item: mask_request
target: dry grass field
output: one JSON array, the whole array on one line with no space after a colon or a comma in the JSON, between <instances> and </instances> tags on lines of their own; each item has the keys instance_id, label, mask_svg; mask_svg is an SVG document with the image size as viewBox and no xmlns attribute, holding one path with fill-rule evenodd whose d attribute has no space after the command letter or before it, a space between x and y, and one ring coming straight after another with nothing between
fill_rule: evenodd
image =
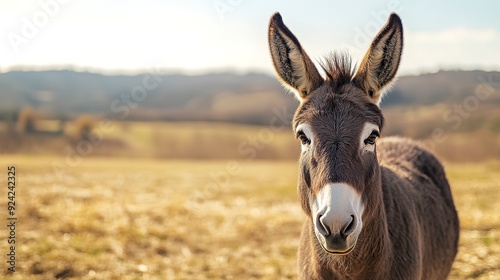
<instances>
[{"instance_id":1,"label":"dry grass field","mask_svg":"<svg viewBox=\"0 0 500 280\"><path fill-rule=\"evenodd\" d=\"M64 162L64 158L44 156L1 156L0 161L0 182L5 185L7 164L15 165L18 171L17 192L18 209L17 248L17 271L12 274L6 273L7 264L2 258L0 279L49 279L62 278L85 279L296 279L296 252L301 223L304 217L295 195L296 163L291 161L174 161L85 158L79 165L66 169L62 176L55 176L52 166L53 162ZM447 164L447 168L462 226L460 248L450 279L500 279L500 162L493 161L479 164ZM6 221L7 189L3 188L0 199L0 219ZM7 249L6 230L0 231L0 255L6 258Z\"/></svg>"}]
</instances>

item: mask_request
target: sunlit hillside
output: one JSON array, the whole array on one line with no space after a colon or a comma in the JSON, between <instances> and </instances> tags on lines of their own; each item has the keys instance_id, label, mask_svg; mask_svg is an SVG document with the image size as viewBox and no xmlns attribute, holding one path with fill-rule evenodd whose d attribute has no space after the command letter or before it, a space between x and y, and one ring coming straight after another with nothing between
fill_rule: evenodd
<instances>
[{"instance_id":1,"label":"sunlit hillside","mask_svg":"<svg viewBox=\"0 0 500 280\"><path fill-rule=\"evenodd\" d=\"M281 87L274 77L262 74L247 74L243 75L223 73L194 76L145 74L136 76L114 76L66 71L46 71L42 72L13 72L0 74L0 95L3 99L0 108L0 151L6 153L67 154L69 149L75 150L81 142L84 132L90 131L103 140L93 141L89 155L170 158L239 158L296 159L298 147L290 131L291 120L298 101ZM423 140L444 159L466 161L500 158L500 119L497 112L500 105L500 73L476 71L448 71L416 76L401 77L381 104L387 122L382 135L399 135Z\"/></svg>"},{"instance_id":2,"label":"sunlit hillside","mask_svg":"<svg viewBox=\"0 0 500 280\"><path fill-rule=\"evenodd\" d=\"M94 74L69 71L43 71L39 72L11 72L0 74L0 96L3 101L0 105L0 121L16 120L18 112L25 107L30 107L39 112L42 119L53 119L72 120L83 114L90 114L100 118L104 117L117 120L128 121L148 120L153 121L215 121L267 125L276 115L290 119L297 105L296 100L284 90L275 77L263 74L245 74L223 73L192 76L175 74L165 75L150 73L135 76ZM447 109L452 110L451 120L457 113L467 126L474 126L475 119L479 119L499 128L499 120L490 115L500 104L500 72L468 71L443 71L435 73L416 76L406 76L400 77L384 99L382 104L383 108L417 108L424 116L427 109L440 114L435 121L441 121L443 115ZM406 117L403 121L411 120ZM473 119L469 120L469 113Z\"/></svg>"}]
</instances>

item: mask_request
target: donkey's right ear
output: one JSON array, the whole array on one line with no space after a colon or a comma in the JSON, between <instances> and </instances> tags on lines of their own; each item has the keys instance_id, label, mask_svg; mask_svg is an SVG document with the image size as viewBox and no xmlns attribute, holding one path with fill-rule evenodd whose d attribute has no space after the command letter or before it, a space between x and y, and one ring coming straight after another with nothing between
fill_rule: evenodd
<instances>
[{"instance_id":1,"label":"donkey's right ear","mask_svg":"<svg viewBox=\"0 0 500 280\"><path fill-rule=\"evenodd\" d=\"M269 47L273 63L276 71L283 84L293 89L298 99L303 100L312 91L322 85L324 81L314 64L303 49L296 38L289 29L285 26L279 13L275 13L270 20L268 35Z\"/></svg>"}]
</instances>

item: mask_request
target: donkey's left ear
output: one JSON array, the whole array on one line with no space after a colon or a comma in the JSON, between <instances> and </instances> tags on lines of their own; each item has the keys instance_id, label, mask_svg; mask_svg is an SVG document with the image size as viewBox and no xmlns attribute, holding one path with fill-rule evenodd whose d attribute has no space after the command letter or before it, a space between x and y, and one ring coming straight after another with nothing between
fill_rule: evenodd
<instances>
[{"instance_id":1,"label":"donkey's left ear","mask_svg":"<svg viewBox=\"0 0 500 280\"><path fill-rule=\"evenodd\" d=\"M379 104L384 91L393 81L399 66L402 54L403 44L403 29L401 20L398 15L392 12L386 24L376 36L364 57L353 79L354 83L361 87L372 100L375 104Z\"/></svg>"}]
</instances>

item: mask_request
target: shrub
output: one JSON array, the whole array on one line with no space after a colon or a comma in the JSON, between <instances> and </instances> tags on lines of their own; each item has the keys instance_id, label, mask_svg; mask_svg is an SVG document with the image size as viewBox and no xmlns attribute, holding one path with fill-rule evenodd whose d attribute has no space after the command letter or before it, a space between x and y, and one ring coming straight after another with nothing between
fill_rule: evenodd
<instances>
[{"instance_id":1,"label":"shrub","mask_svg":"<svg viewBox=\"0 0 500 280\"><path fill-rule=\"evenodd\" d=\"M82 115L76 119L74 123L75 127L76 135L77 133L78 138L83 139L87 139L90 134L90 132L94 129L96 125L96 121L94 117L90 115Z\"/></svg>"},{"instance_id":2,"label":"shrub","mask_svg":"<svg viewBox=\"0 0 500 280\"><path fill-rule=\"evenodd\" d=\"M25 107L19 112L16 129L19 134L32 133L36 131L35 123L38 117L38 115L35 110L30 107Z\"/></svg>"}]
</instances>

